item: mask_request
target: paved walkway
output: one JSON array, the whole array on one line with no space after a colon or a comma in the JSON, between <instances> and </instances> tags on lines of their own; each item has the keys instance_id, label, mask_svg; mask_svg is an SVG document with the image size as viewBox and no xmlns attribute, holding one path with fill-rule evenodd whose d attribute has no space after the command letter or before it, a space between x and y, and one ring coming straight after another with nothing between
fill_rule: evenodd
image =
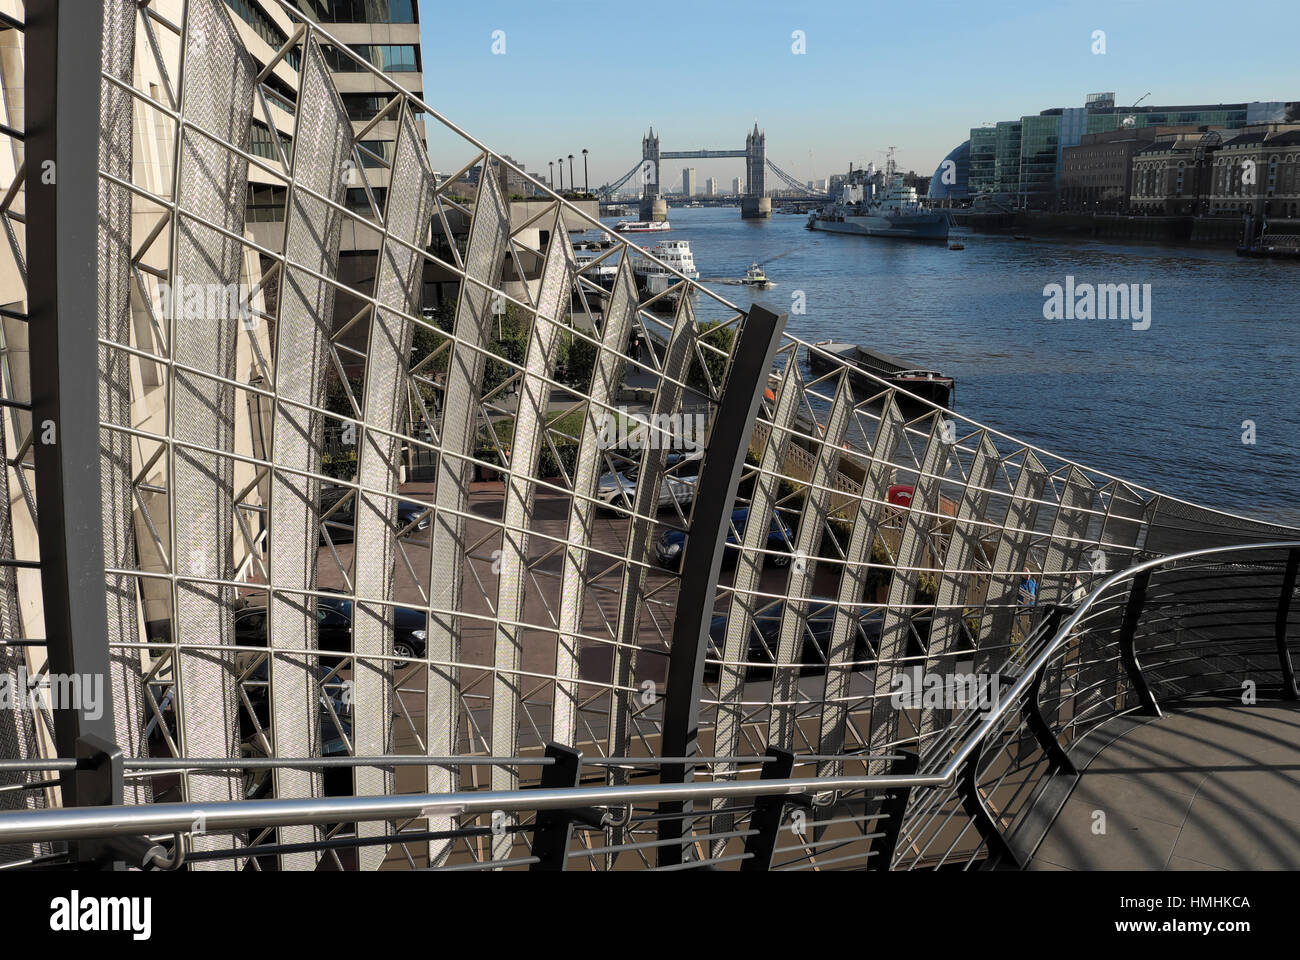
<instances>
[{"instance_id":1,"label":"paved walkway","mask_svg":"<svg viewBox=\"0 0 1300 960\"><path fill-rule=\"evenodd\" d=\"M1266 701L1249 706L1206 702L1172 710L1161 719L1134 728L1101 750L1088 767L1037 851L1029 869L1245 870L1300 869L1300 705ZM1105 834L1093 831L1100 812L1105 814Z\"/></svg>"}]
</instances>

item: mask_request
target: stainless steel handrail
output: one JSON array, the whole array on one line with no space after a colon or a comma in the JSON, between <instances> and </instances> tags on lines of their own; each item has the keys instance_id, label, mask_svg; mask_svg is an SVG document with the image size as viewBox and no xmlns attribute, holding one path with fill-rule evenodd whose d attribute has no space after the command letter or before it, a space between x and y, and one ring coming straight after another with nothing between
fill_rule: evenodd
<instances>
[{"instance_id":1,"label":"stainless steel handrail","mask_svg":"<svg viewBox=\"0 0 1300 960\"><path fill-rule=\"evenodd\" d=\"M252 826L269 827L360 820L389 820L580 807L614 807L633 803L802 794L814 790L888 789L909 786L944 786L949 780L941 775L923 776L879 776L634 785L628 786L531 789L455 793L237 801L214 804L152 804L23 811L0 815L0 843L11 841L65 840L136 834L188 833L200 823L204 833L219 833Z\"/></svg>"},{"instance_id":2,"label":"stainless steel handrail","mask_svg":"<svg viewBox=\"0 0 1300 960\"><path fill-rule=\"evenodd\" d=\"M1089 594L1027 665L1006 694L938 772L927 774L700 782L431 794L234 801L217 804L158 804L34 810L0 814L0 842L65 840L137 834L188 833L199 823L205 832L225 832L252 826L268 827L364 820L386 820L583 807L619 807L634 803L794 795L832 791L888 790L909 787L953 787L969 757L1018 705L1035 678L1105 592L1117 584L1151 570L1189 560L1255 551L1300 549L1300 540L1233 545L1196 550L1157 558L1111 574Z\"/></svg>"}]
</instances>

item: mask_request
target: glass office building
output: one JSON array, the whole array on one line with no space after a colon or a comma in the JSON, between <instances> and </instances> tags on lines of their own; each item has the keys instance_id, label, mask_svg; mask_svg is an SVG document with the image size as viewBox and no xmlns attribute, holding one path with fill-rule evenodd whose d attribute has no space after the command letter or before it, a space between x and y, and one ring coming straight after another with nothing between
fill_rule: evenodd
<instances>
[{"instance_id":1,"label":"glass office building","mask_svg":"<svg viewBox=\"0 0 1300 960\"><path fill-rule=\"evenodd\" d=\"M995 131L994 184L993 192L1013 196L1018 194L1019 187L1022 126L1021 121L1005 121L997 124Z\"/></svg>"},{"instance_id":2,"label":"glass office building","mask_svg":"<svg viewBox=\"0 0 1300 960\"><path fill-rule=\"evenodd\" d=\"M1040 208L1050 204L1055 188L1059 151L1060 113L1055 113L1021 118L1021 127L1019 179L1017 192L1020 205Z\"/></svg>"},{"instance_id":3,"label":"glass office building","mask_svg":"<svg viewBox=\"0 0 1300 960\"><path fill-rule=\"evenodd\" d=\"M972 128L969 141L968 186L968 194L973 197L992 192L995 184L996 128L992 126Z\"/></svg>"},{"instance_id":4,"label":"glass office building","mask_svg":"<svg viewBox=\"0 0 1300 960\"><path fill-rule=\"evenodd\" d=\"M1083 107L1053 108L970 131L970 161L966 191L971 198L986 194L1004 195L1018 206L1049 206L1058 184L1062 148L1079 144L1084 134L1105 133L1120 129L1160 126L1208 126L1234 130L1256 123L1285 122L1289 116L1300 116L1294 102L1258 101L1245 103L1169 106L1116 106L1112 94L1093 94Z\"/></svg>"}]
</instances>

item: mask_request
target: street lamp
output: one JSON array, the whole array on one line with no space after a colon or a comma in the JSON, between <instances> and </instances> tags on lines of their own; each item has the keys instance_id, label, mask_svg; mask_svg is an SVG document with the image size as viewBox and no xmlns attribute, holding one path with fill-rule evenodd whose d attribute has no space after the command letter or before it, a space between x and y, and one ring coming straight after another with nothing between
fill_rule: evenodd
<instances>
[{"instance_id":1,"label":"street lamp","mask_svg":"<svg viewBox=\"0 0 1300 960\"><path fill-rule=\"evenodd\" d=\"M583 148L581 152L582 152L584 163L584 192L589 194L588 164L587 162L588 152L588 148Z\"/></svg>"},{"instance_id":2,"label":"street lamp","mask_svg":"<svg viewBox=\"0 0 1300 960\"><path fill-rule=\"evenodd\" d=\"M570 173L570 189L572 190L576 189L576 181L573 172L573 165L574 155L569 153L568 157Z\"/></svg>"},{"instance_id":3,"label":"street lamp","mask_svg":"<svg viewBox=\"0 0 1300 960\"><path fill-rule=\"evenodd\" d=\"M554 165L553 161L548 161L549 175L549 185L551 189L554 189L555 184L554 173Z\"/></svg>"},{"instance_id":4,"label":"street lamp","mask_svg":"<svg viewBox=\"0 0 1300 960\"><path fill-rule=\"evenodd\" d=\"M563 181L564 158L560 157L557 161L558 162L560 175L559 182L559 191L562 195L564 190Z\"/></svg>"}]
</instances>

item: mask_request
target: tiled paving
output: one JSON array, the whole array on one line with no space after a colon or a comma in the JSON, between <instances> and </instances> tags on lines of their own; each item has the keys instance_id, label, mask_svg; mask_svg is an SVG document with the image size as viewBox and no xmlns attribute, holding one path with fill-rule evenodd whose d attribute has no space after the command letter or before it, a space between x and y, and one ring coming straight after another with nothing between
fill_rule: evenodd
<instances>
[{"instance_id":1,"label":"tiled paving","mask_svg":"<svg viewBox=\"0 0 1300 960\"><path fill-rule=\"evenodd\" d=\"M1247 705L1204 702L1170 710L1161 719L1136 727L1101 750L1088 766L1035 855L1029 869L1106 870L1225 870L1300 869L1300 705L1274 702Z\"/></svg>"}]
</instances>

